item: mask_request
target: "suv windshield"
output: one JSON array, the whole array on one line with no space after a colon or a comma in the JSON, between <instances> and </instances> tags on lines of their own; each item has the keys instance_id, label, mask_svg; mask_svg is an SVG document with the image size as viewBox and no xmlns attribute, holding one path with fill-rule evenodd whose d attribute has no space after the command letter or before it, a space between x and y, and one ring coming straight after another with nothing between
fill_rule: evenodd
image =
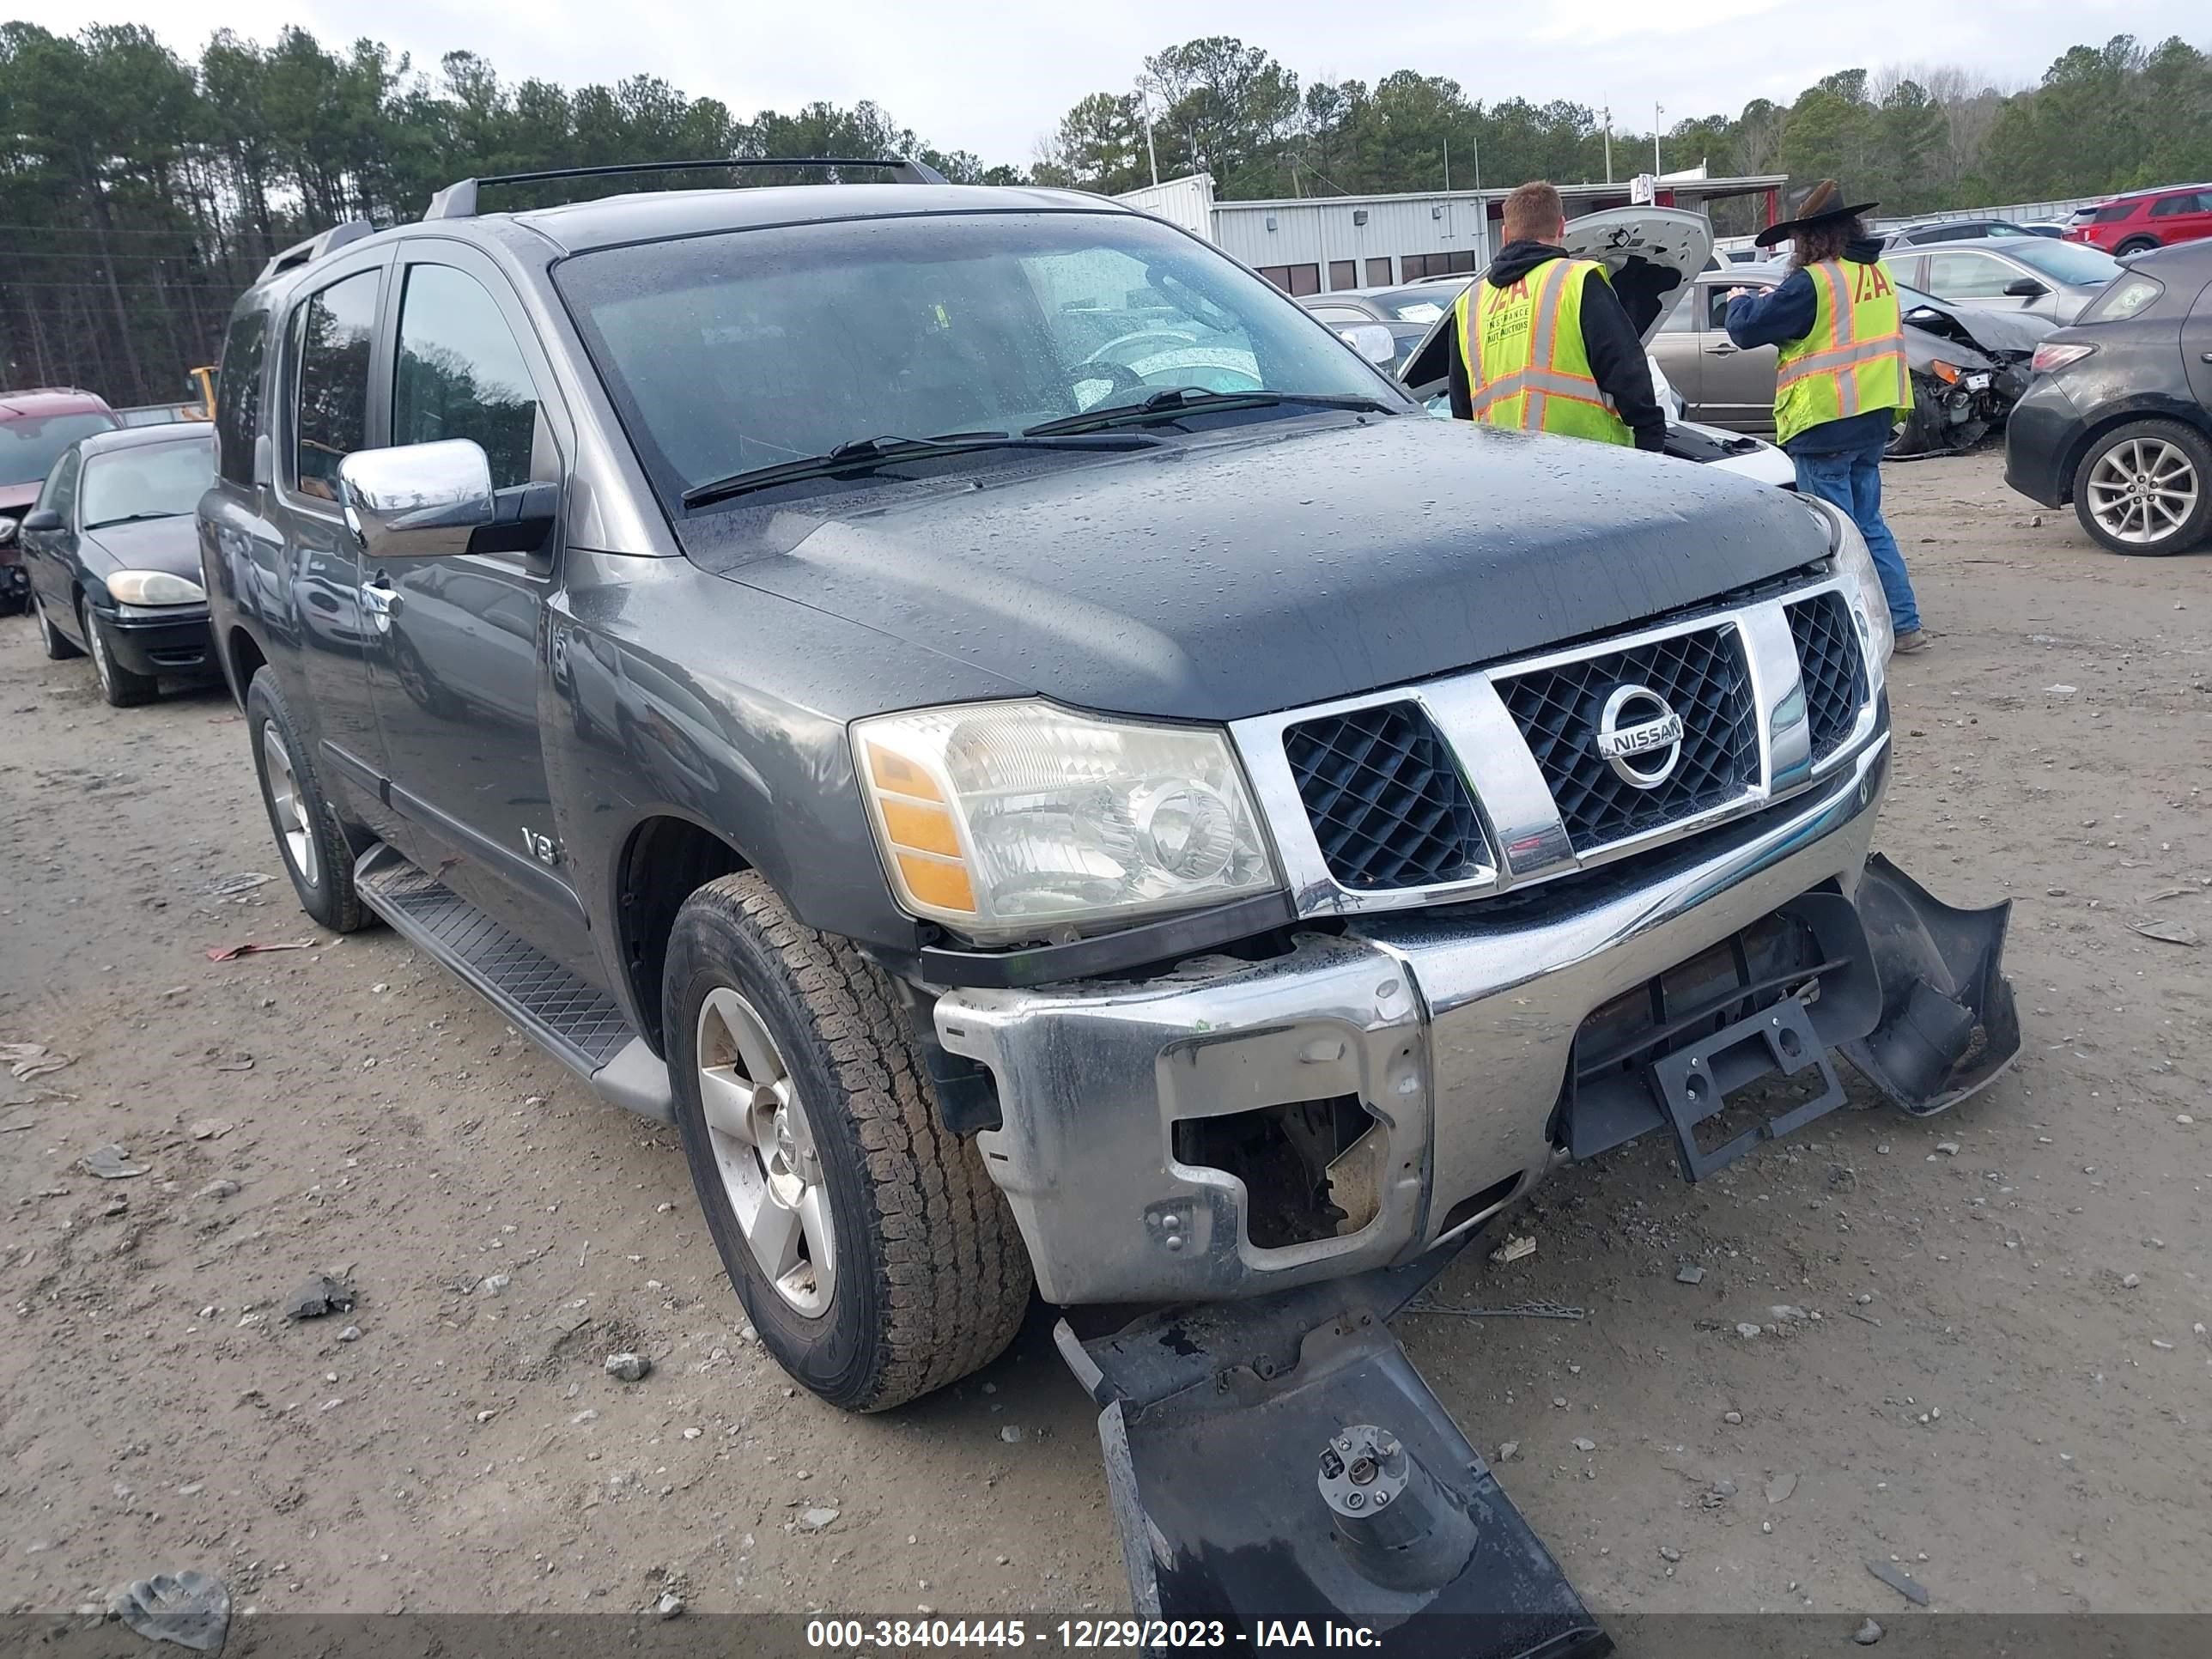
<instances>
[{"instance_id":1,"label":"suv windshield","mask_svg":"<svg viewBox=\"0 0 2212 1659\"><path fill-rule=\"evenodd\" d=\"M556 279L660 495L670 501L708 482L880 437L1019 433L1088 412L1132 405L1164 392L1288 394L1395 401L1388 386L1325 327L1255 275L1174 228L1126 213L1048 212L1033 214L932 214L750 230L593 252L562 262ZM1291 403L1266 413L1311 414L1313 405ZM973 452L987 463L1006 452Z\"/></svg>"},{"instance_id":2,"label":"suv windshield","mask_svg":"<svg viewBox=\"0 0 2212 1659\"><path fill-rule=\"evenodd\" d=\"M76 440L115 428L118 422L110 414L84 412L37 418L21 418L0 422L0 487L40 483L65 448Z\"/></svg>"},{"instance_id":3,"label":"suv windshield","mask_svg":"<svg viewBox=\"0 0 2212 1659\"><path fill-rule=\"evenodd\" d=\"M213 479L214 448L211 435L197 435L190 440L134 447L88 459L81 489L83 528L88 532L104 525L143 519L190 516Z\"/></svg>"}]
</instances>

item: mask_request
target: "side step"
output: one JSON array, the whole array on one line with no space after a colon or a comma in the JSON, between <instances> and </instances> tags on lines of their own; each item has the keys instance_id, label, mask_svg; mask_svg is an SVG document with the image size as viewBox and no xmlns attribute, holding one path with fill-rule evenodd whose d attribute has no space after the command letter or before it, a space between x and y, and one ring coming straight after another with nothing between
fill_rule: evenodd
<instances>
[{"instance_id":1,"label":"side step","mask_svg":"<svg viewBox=\"0 0 2212 1659\"><path fill-rule=\"evenodd\" d=\"M493 1003L511 1021L611 1103L665 1122L673 1122L673 1103L665 1066L623 1017L613 1000L492 919L381 842L357 860L354 878L362 901L390 926Z\"/></svg>"}]
</instances>

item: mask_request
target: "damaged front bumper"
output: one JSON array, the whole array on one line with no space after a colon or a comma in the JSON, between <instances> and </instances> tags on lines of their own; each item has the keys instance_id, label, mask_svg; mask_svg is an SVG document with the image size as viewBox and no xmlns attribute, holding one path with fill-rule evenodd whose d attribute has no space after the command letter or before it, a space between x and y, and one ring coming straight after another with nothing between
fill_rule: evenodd
<instances>
[{"instance_id":1,"label":"damaged front bumper","mask_svg":"<svg viewBox=\"0 0 2212 1659\"><path fill-rule=\"evenodd\" d=\"M1674 849L1514 898L1359 919L1261 961L1206 956L1147 981L947 992L934 1006L939 1042L992 1073L1003 1119L979 1144L1021 1227L1042 1291L1060 1304L1200 1301L1249 1296L1402 1263L1480 1224L1569 1153L1585 1157L1656 1128L1670 1129L1692 1180L1841 1103L1830 1053L1839 1048L1908 1109L1936 1110L1989 1082L2018 1051L2018 1027L1999 965L2005 914L1950 912L1869 852L1889 753L1886 730L1816 791ZM1712 1119L1749 1086L1780 1079L1811 1094L1714 1146Z\"/></svg>"}]
</instances>

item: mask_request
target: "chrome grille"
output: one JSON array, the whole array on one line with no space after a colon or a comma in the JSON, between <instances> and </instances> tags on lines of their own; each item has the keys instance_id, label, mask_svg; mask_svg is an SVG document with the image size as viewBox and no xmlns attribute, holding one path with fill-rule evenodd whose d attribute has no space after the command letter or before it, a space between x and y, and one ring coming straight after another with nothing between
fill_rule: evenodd
<instances>
[{"instance_id":1,"label":"chrome grille","mask_svg":"<svg viewBox=\"0 0 2212 1659\"><path fill-rule=\"evenodd\" d=\"M1425 886L1462 879L1480 867L1484 848L1471 800L1430 720L1416 704L1401 702L1378 705L1291 726L1284 733L1285 753L1330 873L1346 888L1363 890Z\"/></svg>"},{"instance_id":2,"label":"chrome grille","mask_svg":"<svg viewBox=\"0 0 2212 1659\"><path fill-rule=\"evenodd\" d=\"M1851 733L1868 696L1868 679L1864 659L1846 601L1840 592L1828 592L1788 605L1786 609L1799 662L1809 728L1812 762L1815 766L1833 754Z\"/></svg>"},{"instance_id":3,"label":"chrome grille","mask_svg":"<svg viewBox=\"0 0 2212 1659\"><path fill-rule=\"evenodd\" d=\"M1696 816L1743 795L1760 782L1757 714L1742 643L1735 626L1728 625L1650 641L1630 648L1500 678L1497 687L1543 774L1574 851L1582 854ZM1654 788L1622 778L1597 750L1597 732L1607 700L1621 687L1644 687L1668 704L1683 722L1680 758L1669 777Z\"/></svg>"}]
</instances>

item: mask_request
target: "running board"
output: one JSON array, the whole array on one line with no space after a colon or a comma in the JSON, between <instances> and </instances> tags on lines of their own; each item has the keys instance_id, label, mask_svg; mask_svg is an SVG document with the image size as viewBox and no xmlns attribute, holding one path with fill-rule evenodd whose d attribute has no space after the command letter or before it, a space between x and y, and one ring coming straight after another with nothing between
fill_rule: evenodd
<instances>
[{"instance_id":1,"label":"running board","mask_svg":"<svg viewBox=\"0 0 2212 1659\"><path fill-rule=\"evenodd\" d=\"M1121 1533L1133 1612L1146 1620L1223 1622L1241 1643L1249 1632L1309 1629L1305 1645L1358 1645L1380 1659L1596 1659L1612 1642L1389 1331L1386 1322L1457 1256L1464 1240L1405 1265L1246 1301L1164 1309L1086 1341L1063 1318L1054 1332L1060 1352L1100 1408L1099 1429L1112 1510Z\"/></svg>"},{"instance_id":2,"label":"running board","mask_svg":"<svg viewBox=\"0 0 2212 1659\"><path fill-rule=\"evenodd\" d=\"M379 842L355 864L355 883L362 900L391 927L483 996L543 1048L586 1080L610 1103L672 1124L672 1098L665 1066L624 1018L611 998L547 956L406 860L387 844Z\"/></svg>"}]
</instances>

